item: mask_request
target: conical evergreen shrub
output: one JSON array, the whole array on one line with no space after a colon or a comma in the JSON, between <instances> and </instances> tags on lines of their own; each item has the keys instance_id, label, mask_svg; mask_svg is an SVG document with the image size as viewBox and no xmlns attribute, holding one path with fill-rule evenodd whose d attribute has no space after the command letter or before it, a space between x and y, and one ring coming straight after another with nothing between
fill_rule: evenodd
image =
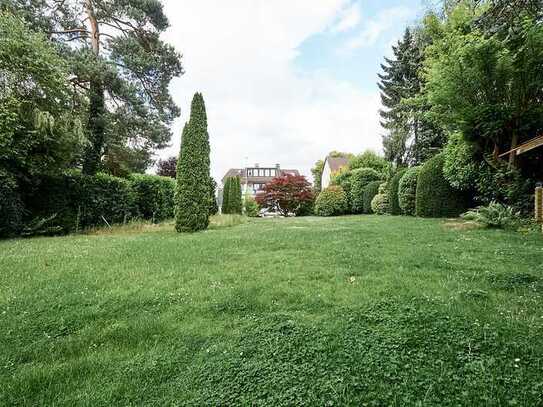
<instances>
[{"instance_id":1,"label":"conical evergreen shrub","mask_svg":"<svg viewBox=\"0 0 543 407\"><path fill-rule=\"evenodd\" d=\"M229 214L230 208L229 204L230 200L230 193L232 177L231 179L230 177L226 179L222 194L222 201L221 212L224 214Z\"/></svg>"},{"instance_id":2,"label":"conical evergreen shrub","mask_svg":"<svg viewBox=\"0 0 543 407\"><path fill-rule=\"evenodd\" d=\"M234 214L242 214L242 207L241 184L240 177L238 176L232 178L232 183L230 187L229 206L229 213Z\"/></svg>"},{"instance_id":3,"label":"conical evergreen shrub","mask_svg":"<svg viewBox=\"0 0 543 407\"><path fill-rule=\"evenodd\" d=\"M203 98L200 93L196 93L192 99L190 119L183 130L180 153L177 168L176 218L176 231L181 232L194 232L206 229L209 223L209 196L210 174L210 151L206 112Z\"/></svg>"}]
</instances>

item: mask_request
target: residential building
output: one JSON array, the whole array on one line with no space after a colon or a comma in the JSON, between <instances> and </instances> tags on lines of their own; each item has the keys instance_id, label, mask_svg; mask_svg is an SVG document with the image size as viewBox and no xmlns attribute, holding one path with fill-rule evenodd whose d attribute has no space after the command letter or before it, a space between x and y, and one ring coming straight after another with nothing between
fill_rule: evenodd
<instances>
[{"instance_id":1,"label":"residential building","mask_svg":"<svg viewBox=\"0 0 543 407\"><path fill-rule=\"evenodd\" d=\"M344 167L348 165L349 160L347 156L327 156L325 160L322 174L321 179L321 190L323 190L330 185L333 174L338 172Z\"/></svg>"},{"instance_id":2,"label":"residential building","mask_svg":"<svg viewBox=\"0 0 543 407\"><path fill-rule=\"evenodd\" d=\"M227 178L232 177L239 176L241 181L242 194L248 193L254 196L259 191L263 189L265 184L271 181L273 178L287 174L296 175L300 175L299 171L295 169L281 169L279 163L272 167L268 166L260 166L259 164L255 164L254 166L243 168L242 169L236 168L229 169L222 179L222 183L223 189Z\"/></svg>"}]
</instances>

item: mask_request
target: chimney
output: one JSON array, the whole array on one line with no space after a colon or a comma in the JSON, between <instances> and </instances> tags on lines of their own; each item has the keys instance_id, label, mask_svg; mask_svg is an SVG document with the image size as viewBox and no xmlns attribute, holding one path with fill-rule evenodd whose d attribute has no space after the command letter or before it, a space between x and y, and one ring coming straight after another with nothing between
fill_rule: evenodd
<instances>
[{"instance_id":1,"label":"chimney","mask_svg":"<svg viewBox=\"0 0 543 407\"><path fill-rule=\"evenodd\" d=\"M280 169L280 164L275 164L275 168L278 169Z\"/></svg>"},{"instance_id":2,"label":"chimney","mask_svg":"<svg viewBox=\"0 0 543 407\"><path fill-rule=\"evenodd\" d=\"M259 163L255 163L254 167L255 165L255 168L259 168Z\"/></svg>"}]
</instances>

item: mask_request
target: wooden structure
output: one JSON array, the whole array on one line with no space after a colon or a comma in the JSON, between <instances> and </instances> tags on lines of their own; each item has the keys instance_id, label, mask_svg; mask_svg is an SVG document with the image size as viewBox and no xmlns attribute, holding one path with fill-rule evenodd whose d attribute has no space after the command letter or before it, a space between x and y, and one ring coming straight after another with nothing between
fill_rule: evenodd
<instances>
[{"instance_id":1,"label":"wooden structure","mask_svg":"<svg viewBox=\"0 0 543 407\"><path fill-rule=\"evenodd\" d=\"M503 157L507 156L514 152L517 155L519 155L529 151L538 147L543 146L543 135L534 138L520 145L515 148L508 151L499 155L500 158Z\"/></svg>"}]
</instances>

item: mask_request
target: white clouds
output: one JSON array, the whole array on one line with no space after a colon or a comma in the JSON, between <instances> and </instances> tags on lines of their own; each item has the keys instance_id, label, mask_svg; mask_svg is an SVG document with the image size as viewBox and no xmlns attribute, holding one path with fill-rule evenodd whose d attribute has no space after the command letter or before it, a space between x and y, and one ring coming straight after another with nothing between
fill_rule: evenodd
<instances>
[{"instance_id":1,"label":"white clouds","mask_svg":"<svg viewBox=\"0 0 543 407\"><path fill-rule=\"evenodd\" d=\"M401 6L382 10L379 14L372 19L366 21L361 31L347 42L344 48L347 51L374 45L382 34L399 25L404 26L406 21L414 17L414 10Z\"/></svg>"},{"instance_id":2,"label":"white clouds","mask_svg":"<svg viewBox=\"0 0 543 407\"><path fill-rule=\"evenodd\" d=\"M360 6L355 2L343 11L338 21L330 30L335 33L344 32L354 28L358 25L361 20Z\"/></svg>"},{"instance_id":3,"label":"white clouds","mask_svg":"<svg viewBox=\"0 0 543 407\"><path fill-rule=\"evenodd\" d=\"M312 164L333 149L358 152L366 148L380 149L378 114L379 102L377 94L364 94L352 83L338 81L320 72L296 72L292 64L300 44L311 35L323 31L333 23L347 4L347 0L273 0L165 0L165 7L172 26L165 38L183 53L186 74L174 82L172 89L173 97L182 108L182 117L175 123L172 149L160 153L161 157L178 153L181 126L188 118L190 102L194 92L201 91L206 102L212 152L212 174L219 180L227 169L248 163L274 164L278 161L284 167L300 168L307 176Z\"/></svg>"}]
</instances>

